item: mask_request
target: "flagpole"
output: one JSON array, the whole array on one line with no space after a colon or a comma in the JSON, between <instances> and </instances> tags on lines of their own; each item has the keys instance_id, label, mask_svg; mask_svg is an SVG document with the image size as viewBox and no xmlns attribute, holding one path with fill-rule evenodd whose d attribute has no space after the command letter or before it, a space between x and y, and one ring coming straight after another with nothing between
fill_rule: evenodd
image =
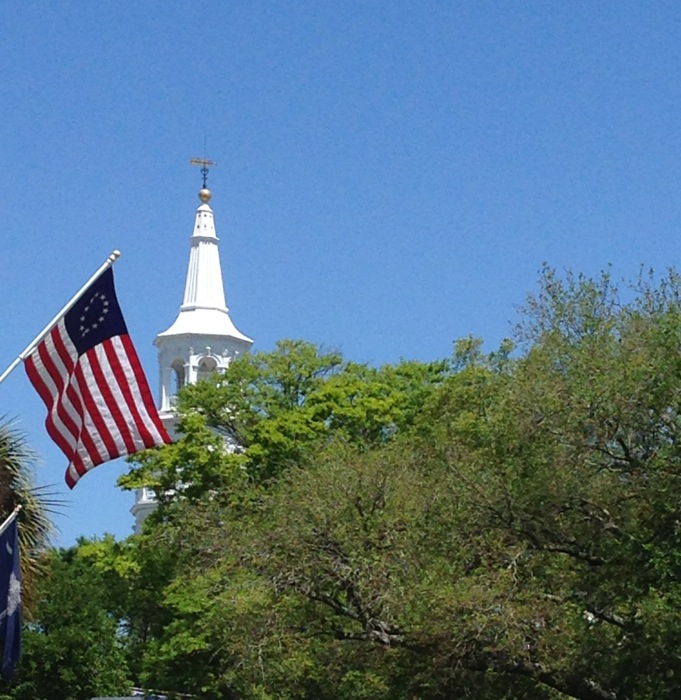
<instances>
[{"instance_id":1,"label":"flagpole","mask_svg":"<svg viewBox=\"0 0 681 700\"><path fill-rule=\"evenodd\" d=\"M70 300L54 317L30 344L26 347L0 376L0 384L4 381L9 374L15 369L17 365L27 357L65 314L73 307L80 297L94 281L106 271L120 256L121 252L115 249L107 259ZM0 535L2 531L0 528Z\"/></svg>"},{"instance_id":2,"label":"flagpole","mask_svg":"<svg viewBox=\"0 0 681 700\"><path fill-rule=\"evenodd\" d=\"M13 511L5 520L0 526L0 536L1 536L17 516L19 512L22 508L21 503L15 507Z\"/></svg>"}]
</instances>

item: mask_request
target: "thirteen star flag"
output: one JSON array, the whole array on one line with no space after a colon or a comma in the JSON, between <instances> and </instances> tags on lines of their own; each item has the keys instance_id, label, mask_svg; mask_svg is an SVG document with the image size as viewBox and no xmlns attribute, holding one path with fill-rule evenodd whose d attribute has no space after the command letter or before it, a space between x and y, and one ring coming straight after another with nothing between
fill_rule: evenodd
<instances>
[{"instance_id":1,"label":"thirteen star flag","mask_svg":"<svg viewBox=\"0 0 681 700\"><path fill-rule=\"evenodd\" d=\"M21 626L22 622L21 607L21 579L17 520L16 516L0 536L0 641L3 647L2 664L2 673L7 679L12 676L15 665L19 659L21 648Z\"/></svg>"},{"instance_id":2,"label":"thirteen star flag","mask_svg":"<svg viewBox=\"0 0 681 700\"><path fill-rule=\"evenodd\" d=\"M155 407L150 389L125 324L115 292L112 268L108 269L93 282L39 344L25 362L28 377L47 406L46 430L68 458L65 480L69 488L73 488L81 476L94 467L120 456L132 454L144 449L171 442Z\"/></svg>"}]
</instances>

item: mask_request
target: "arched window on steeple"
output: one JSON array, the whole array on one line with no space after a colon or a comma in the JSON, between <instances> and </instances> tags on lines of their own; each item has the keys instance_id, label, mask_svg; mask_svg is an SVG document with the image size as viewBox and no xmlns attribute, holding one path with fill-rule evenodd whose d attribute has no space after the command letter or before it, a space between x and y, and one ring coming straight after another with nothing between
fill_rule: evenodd
<instances>
[{"instance_id":1,"label":"arched window on steeple","mask_svg":"<svg viewBox=\"0 0 681 700\"><path fill-rule=\"evenodd\" d=\"M217 361L212 357L208 356L200 359L197 370L197 381L207 380L217 369Z\"/></svg>"},{"instance_id":2,"label":"arched window on steeple","mask_svg":"<svg viewBox=\"0 0 681 700\"><path fill-rule=\"evenodd\" d=\"M186 383L185 370L185 365L183 359L177 359L171 364L172 371L172 379L171 396L176 396L179 391Z\"/></svg>"}]
</instances>

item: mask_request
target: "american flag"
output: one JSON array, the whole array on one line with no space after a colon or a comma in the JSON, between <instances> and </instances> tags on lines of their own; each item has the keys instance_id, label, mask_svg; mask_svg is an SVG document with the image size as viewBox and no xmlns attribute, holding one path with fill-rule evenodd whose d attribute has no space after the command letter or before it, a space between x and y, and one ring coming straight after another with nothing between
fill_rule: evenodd
<instances>
[{"instance_id":1,"label":"american flag","mask_svg":"<svg viewBox=\"0 0 681 700\"><path fill-rule=\"evenodd\" d=\"M67 484L71 489L87 471L109 460L171 441L158 415L149 386L128 333L115 292L112 269L108 269L93 282L39 344L26 360L25 365L28 376L49 410L46 422L47 431L69 460L65 476Z\"/></svg>"}]
</instances>

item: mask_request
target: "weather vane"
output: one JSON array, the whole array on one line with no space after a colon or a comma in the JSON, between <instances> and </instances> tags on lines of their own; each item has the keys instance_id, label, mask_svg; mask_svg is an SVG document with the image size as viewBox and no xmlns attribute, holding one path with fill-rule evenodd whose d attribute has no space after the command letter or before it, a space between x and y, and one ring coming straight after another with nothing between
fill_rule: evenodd
<instances>
[{"instance_id":1,"label":"weather vane","mask_svg":"<svg viewBox=\"0 0 681 700\"><path fill-rule=\"evenodd\" d=\"M200 171L203 177L203 187L205 190L207 186L206 184L210 166L211 167L214 167L218 164L206 158L190 158L190 165L201 166L201 170Z\"/></svg>"}]
</instances>

